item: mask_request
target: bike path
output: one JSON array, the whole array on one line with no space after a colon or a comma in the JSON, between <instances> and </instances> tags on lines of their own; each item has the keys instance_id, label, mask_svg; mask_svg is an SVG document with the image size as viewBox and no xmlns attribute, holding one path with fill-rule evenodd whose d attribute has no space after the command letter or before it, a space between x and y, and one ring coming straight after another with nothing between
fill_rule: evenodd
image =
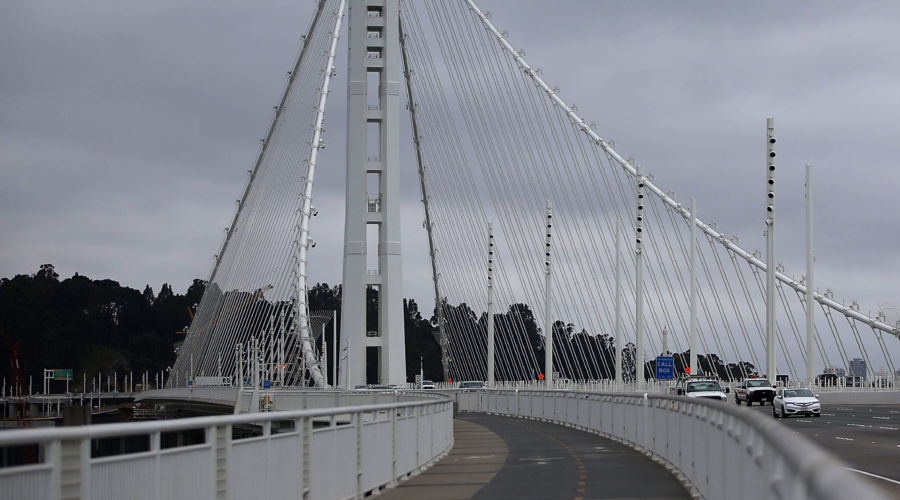
<instances>
[{"instance_id":1,"label":"bike path","mask_svg":"<svg viewBox=\"0 0 900 500\"><path fill-rule=\"evenodd\" d=\"M574 500L642 498L663 499L686 499L691 497L681 483L664 467L626 445L586 432L555 424L476 413L463 413L454 422L455 446L447 456L430 469L381 495L386 500L424 499L433 500L557 499Z\"/></svg>"}]
</instances>

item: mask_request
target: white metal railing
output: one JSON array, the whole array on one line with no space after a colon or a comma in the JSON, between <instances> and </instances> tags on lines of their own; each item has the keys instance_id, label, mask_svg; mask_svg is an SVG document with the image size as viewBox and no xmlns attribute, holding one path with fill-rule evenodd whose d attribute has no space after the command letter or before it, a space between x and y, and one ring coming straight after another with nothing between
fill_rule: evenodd
<instances>
[{"instance_id":1,"label":"white metal railing","mask_svg":"<svg viewBox=\"0 0 900 500\"><path fill-rule=\"evenodd\" d=\"M362 406L207 417L161 421L7 431L0 433L0 448L5 457L30 456L29 463L0 467L0 497L14 499L59 499L63 498L122 499L308 498L313 499L359 498L393 484L430 464L448 452L453 443L452 423L453 405L449 399L433 397L423 400ZM133 449L137 451L94 457L92 451L113 440L112 450Z\"/></svg>"},{"instance_id":2,"label":"white metal railing","mask_svg":"<svg viewBox=\"0 0 900 500\"><path fill-rule=\"evenodd\" d=\"M569 391L482 390L455 393L460 411L477 411L544 420L575 427L617 439L672 467L685 478L701 497L711 499L840 499L885 498L857 476L843 468L843 464L831 455L800 437L776 421L738 407L711 400L696 400L659 394L623 393L592 393Z\"/></svg>"}]
</instances>

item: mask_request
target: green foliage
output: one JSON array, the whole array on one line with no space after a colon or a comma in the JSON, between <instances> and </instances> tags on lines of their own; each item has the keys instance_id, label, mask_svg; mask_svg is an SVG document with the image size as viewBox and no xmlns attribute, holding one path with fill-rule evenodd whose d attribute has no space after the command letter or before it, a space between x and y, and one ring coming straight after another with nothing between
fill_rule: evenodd
<instances>
[{"instance_id":1,"label":"green foliage","mask_svg":"<svg viewBox=\"0 0 900 500\"><path fill-rule=\"evenodd\" d=\"M143 292L123 286L113 280L93 280L77 274L60 282L52 264L43 264L34 275L22 275L0 280L0 329L7 335L10 345L0 345L0 373L10 384L14 376L9 347L17 345L18 362L25 380L30 376L40 382L43 368L70 368L75 370L78 387L82 372L87 372L89 377L131 371L138 373L163 370L174 361L173 344L181 338L176 333L190 323L188 308L198 302L205 284L204 280L195 280L185 296L175 294L169 284L162 284L159 296L155 297L149 284Z\"/></svg>"}]
</instances>

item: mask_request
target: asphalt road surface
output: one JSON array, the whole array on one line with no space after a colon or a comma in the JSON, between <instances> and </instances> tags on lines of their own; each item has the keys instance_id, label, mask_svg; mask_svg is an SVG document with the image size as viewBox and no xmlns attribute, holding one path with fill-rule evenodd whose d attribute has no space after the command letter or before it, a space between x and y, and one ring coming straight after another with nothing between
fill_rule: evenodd
<instances>
[{"instance_id":1,"label":"asphalt road surface","mask_svg":"<svg viewBox=\"0 0 900 500\"><path fill-rule=\"evenodd\" d=\"M836 405L832 406L822 404L822 417L794 417L778 419L781 423L845 461L851 469L866 477L874 484L890 494L892 498L900 498L900 406L893 405L867 406ZM763 412L772 418L772 405L751 407L755 411Z\"/></svg>"},{"instance_id":2,"label":"asphalt road surface","mask_svg":"<svg viewBox=\"0 0 900 500\"><path fill-rule=\"evenodd\" d=\"M687 499L691 496L667 469L629 447L593 434L555 424L475 413L463 413L455 421L454 435L456 444L449 455L421 474L382 494L384 500L428 499L433 500L508 500L563 500L646 498L661 499Z\"/></svg>"}]
</instances>

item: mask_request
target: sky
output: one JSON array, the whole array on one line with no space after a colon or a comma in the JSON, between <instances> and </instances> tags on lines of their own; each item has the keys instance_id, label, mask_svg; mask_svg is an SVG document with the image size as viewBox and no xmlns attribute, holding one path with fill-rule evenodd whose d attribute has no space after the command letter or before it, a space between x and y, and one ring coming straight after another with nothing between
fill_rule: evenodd
<instances>
[{"instance_id":1,"label":"sky","mask_svg":"<svg viewBox=\"0 0 900 500\"><path fill-rule=\"evenodd\" d=\"M721 233L738 236L746 249L763 249L765 118L774 115L778 140L778 259L797 278L804 273L804 163L813 164L816 281L842 301L858 300L864 313L880 302L900 302L900 220L897 216L900 146L900 5L895 2L755 2L751 3L591 1L523 2L487 0L478 3L552 85L626 157L635 157L664 190L674 190L681 201L695 196L701 218L715 220ZM96 279L110 278L137 289L168 283L182 293L194 278L207 278L270 121L311 16L313 1L259 0L252 2L217 0L131 2L88 0L82 2L5 0L0 11L0 277L34 273L42 263L53 263L63 279L77 273ZM319 213L312 226L311 282L340 282L343 228L345 45L341 44L329 107L326 142L313 198ZM404 295L430 305L431 283L418 191L405 189L403 203ZM415 166L410 160L402 165L405 185L415 184Z\"/></svg>"}]
</instances>

